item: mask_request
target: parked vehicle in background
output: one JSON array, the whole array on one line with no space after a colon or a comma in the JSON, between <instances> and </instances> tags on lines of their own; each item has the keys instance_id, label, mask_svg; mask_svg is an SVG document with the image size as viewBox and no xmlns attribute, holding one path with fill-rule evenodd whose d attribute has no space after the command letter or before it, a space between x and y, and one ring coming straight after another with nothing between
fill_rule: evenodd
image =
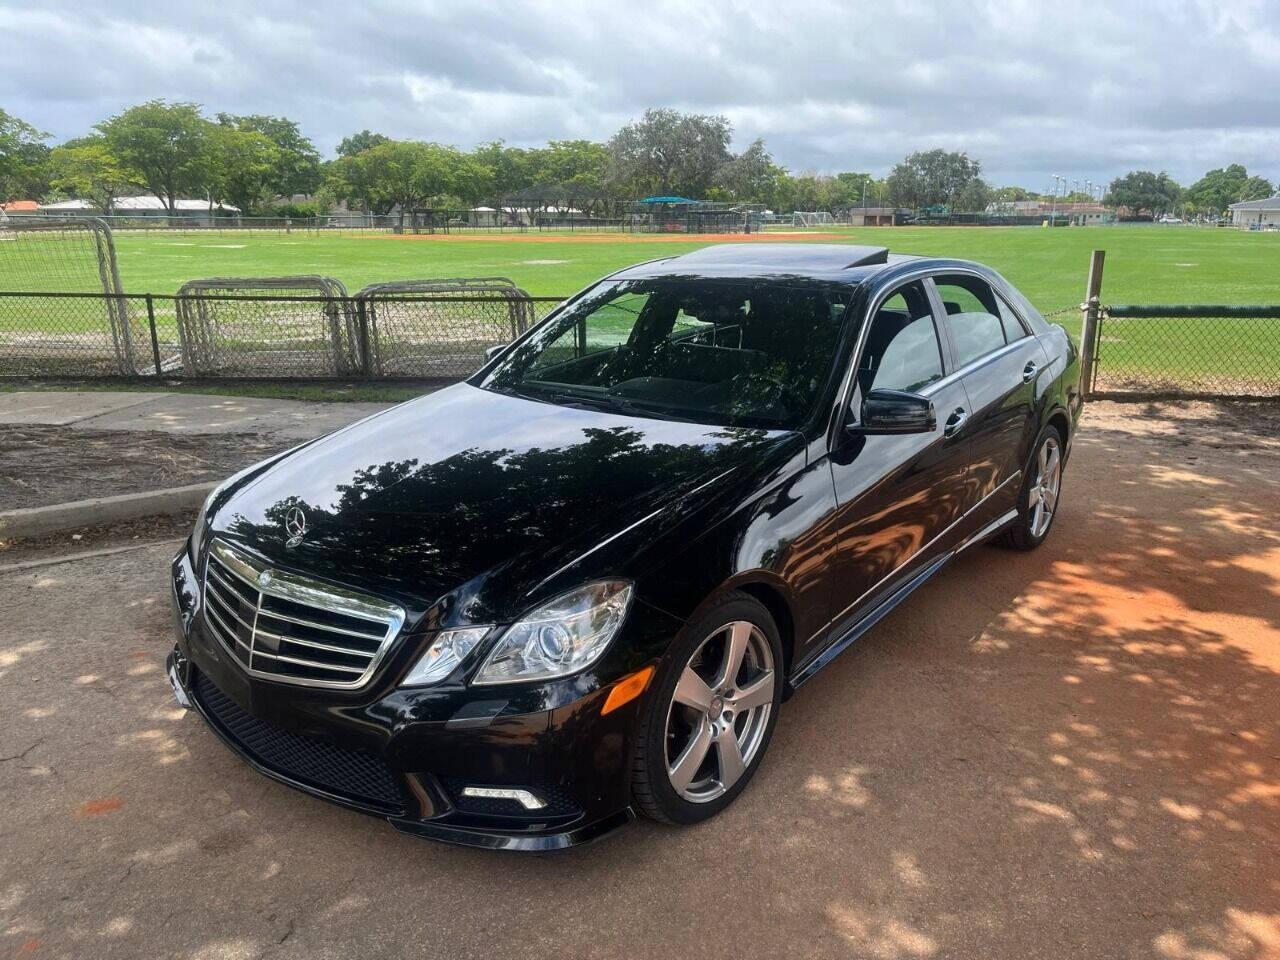
<instances>
[{"instance_id":1,"label":"parked vehicle in background","mask_svg":"<svg viewBox=\"0 0 1280 960\"><path fill-rule=\"evenodd\" d=\"M179 701L196 708L227 743L265 774L424 836L487 847L544 850L590 840L641 813L665 823L690 823L709 818L737 798L761 764L783 701L959 552L994 537L1026 551L1050 534L1081 403L1075 345L993 270L968 262L892 256L884 248L803 244L719 245L623 270L585 290L490 360L474 377L249 468L214 491L171 570L179 633L167 667Z\"/></svg>"}]
</instances>

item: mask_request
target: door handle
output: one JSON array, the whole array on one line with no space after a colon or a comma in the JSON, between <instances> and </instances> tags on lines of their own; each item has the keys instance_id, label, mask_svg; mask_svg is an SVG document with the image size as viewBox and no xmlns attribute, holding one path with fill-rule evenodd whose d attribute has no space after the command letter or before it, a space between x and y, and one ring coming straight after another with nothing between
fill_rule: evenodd
<instances>
[{"instance_id":1,"label":"door handle","mask_svg":"<svg viewBox=\"0 0 1280 960\"><path fill-rule=\"evenodd\" d=\"M968 414L966 410L958 407L950 415L944 425L944 436L949 437L955 434L968 419Z\"/></svg>"},{"instance_id":2,"label":"door handle","mask_svg":"<svg viewBox=\"0 0 1280 960\"><path fill-rule=\"evenodd\" d=\"M1038 368L1034 361L1029 361L1024 368L1022 374L1022 379L1024 383L1029 382L1034 379Z\"/></svg>"}]
</instances>

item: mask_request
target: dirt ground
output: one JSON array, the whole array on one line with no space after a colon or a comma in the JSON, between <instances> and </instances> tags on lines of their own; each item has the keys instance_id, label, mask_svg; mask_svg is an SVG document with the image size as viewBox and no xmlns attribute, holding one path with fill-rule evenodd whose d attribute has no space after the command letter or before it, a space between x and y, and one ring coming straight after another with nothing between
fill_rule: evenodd
<instances>
[{"instance_id":1,"label":"dirt ground","mask_svg":"<svg viewBox=\"0 0 1280 960\"><path fill-rule=\"evenodd\" d=\"M178 486L223 478L290 445L294 442L246 434L189 435L140 431L99 431L52 425L0 425L0 509L17 509Z\"/></svg>"},{"instance_id":2,"label":"dirt ground","mask_svg":"<svg viewBox=\"0 0 1280 960\"><path fill-rule=\"evenodd\" d=\"M517 856L454 848L398 835L377 821L306 797L255 774L171 698L161 666L170 641L164 546L0 575L0 955L19 957L171 957L198 960L268 957L755 957L1268 960L1280 955L1280 447L1274 406L1091 406L1065 476L1062 508L1048 543L1029 555L979 547L955 561L785 705L770 751L749 790L717 820L678 830L640 822L593 846L551 856Z\"/></svg>"}]
</instances>

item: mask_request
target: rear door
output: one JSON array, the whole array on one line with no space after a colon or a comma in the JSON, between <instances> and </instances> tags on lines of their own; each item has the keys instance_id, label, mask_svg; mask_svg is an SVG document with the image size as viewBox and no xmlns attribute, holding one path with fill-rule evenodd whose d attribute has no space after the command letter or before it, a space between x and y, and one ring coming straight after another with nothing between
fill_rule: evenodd
<instances>
[{"instance_id":1,"label":"rear door","mask_svg":"<svg viewBox=\"0 0 1280 960\"><path fill-rule=\"evenodd\" d=\"M938 308L945 316L945 326L955 364L970 404L967 435L971 440L971 480L979 509L975 512L974 523L983 525L1013 507L1020 487L1020 473L1035 439L1037 380L1047 361L1042 346L1018 316L984 278L968 273L944 273L933 276L930 286Z\"/></svg>"}]
</instances>

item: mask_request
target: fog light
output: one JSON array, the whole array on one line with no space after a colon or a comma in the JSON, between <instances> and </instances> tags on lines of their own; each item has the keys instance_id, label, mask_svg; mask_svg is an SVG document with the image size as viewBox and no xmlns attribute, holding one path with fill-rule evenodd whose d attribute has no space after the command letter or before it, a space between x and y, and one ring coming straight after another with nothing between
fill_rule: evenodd
<instances>
[{"instance_id":1,"label":"fog light","mask_svg":"<svg viewBox=\"0 0 1280 960\"><path fill-rule=\"evenodd\" d=\"M467 797L514 800L527 810L539 810L547 805L532 792L524 789L499 788L475 786L466 786L461 793Z\"/></svg>"}]
</instances>

